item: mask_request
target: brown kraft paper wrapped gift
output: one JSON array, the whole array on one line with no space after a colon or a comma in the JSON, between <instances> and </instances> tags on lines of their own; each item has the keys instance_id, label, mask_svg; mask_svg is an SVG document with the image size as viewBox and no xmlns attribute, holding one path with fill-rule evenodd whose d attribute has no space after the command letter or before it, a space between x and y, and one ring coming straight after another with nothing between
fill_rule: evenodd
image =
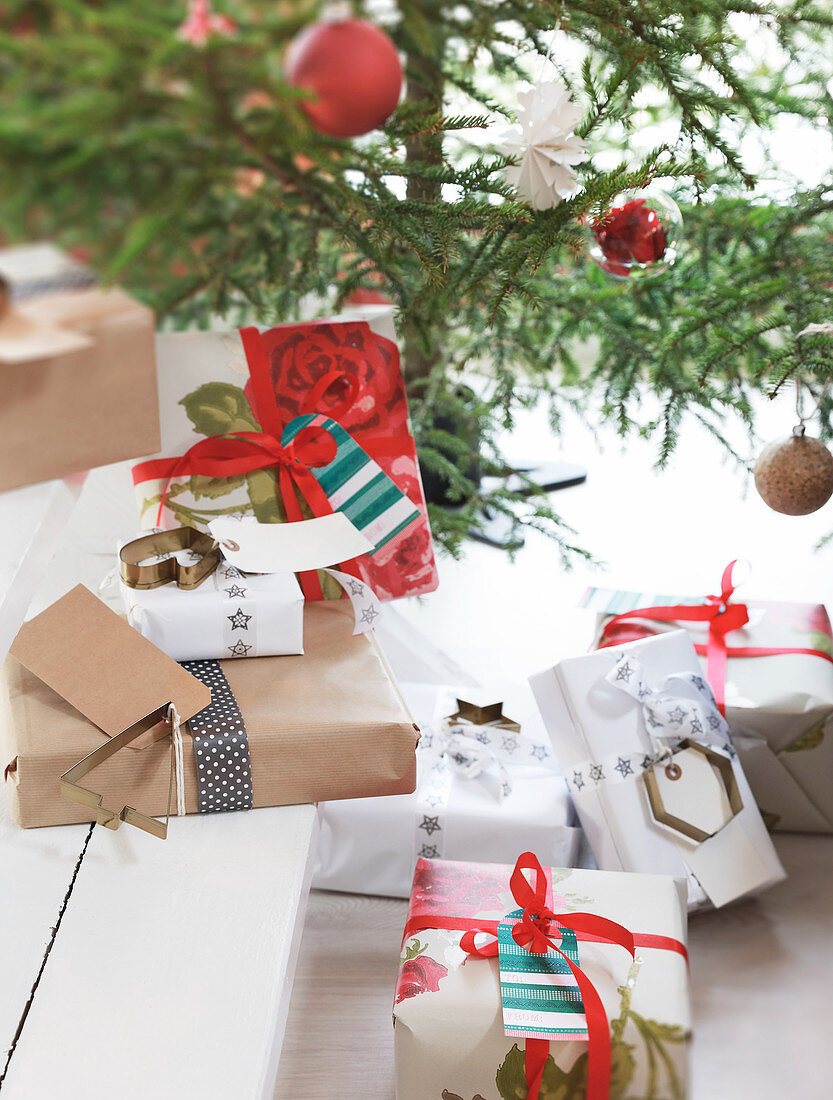
<instances>
[{"instance_id":1,"label":"brown kraft paper wrapped gift","mask_svg":"<svg viewBox=\"0 0 833 1100\"><path fill-rule=\"evenodd\" d=\"M156 451L160 444L153 312L118 288L99 288L78 277L85 271L51 246L39 245L0 250L0 276L9 281L13 303L0 318L0 375L3 397L0 407L0 490L26 485Z\"/></svg>"},{"instance_id":2,"label":"brown kraft paper wrapped gift","mask_svg":"<svg viewBox=\"0 0 833 1100\"><path fill-rule=\"evenodd\" d=\"M244 716L249 741L255 807L412 792L415 787L415 747L418 736L386 661L372 634L352 637L352 611L349 605L331 601L305 607L305 655L232 659L219 662ZM104 741L105 734L12 657L4 665L0 705L8 711L3 722L5 776L13 820L27 828L94 820L85 808L60 796L59 776ZM126 747L88 774L83 784L103 794L105 806L129 804L149 815L164 816L168 806L171 753L169 737L140 748ZM183 725L186 812L197 812L198 802L194 755L187 725Z\"/></svg>"}]
</instances>

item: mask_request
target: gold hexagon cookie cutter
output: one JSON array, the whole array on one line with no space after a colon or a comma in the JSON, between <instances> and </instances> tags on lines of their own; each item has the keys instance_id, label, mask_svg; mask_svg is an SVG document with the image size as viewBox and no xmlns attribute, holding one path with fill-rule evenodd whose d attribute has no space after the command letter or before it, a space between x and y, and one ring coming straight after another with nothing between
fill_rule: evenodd
<instances>
[{"instance_id":1,"label":"gold hexagon cookie cutter","mask_svg":"<svg viewBox=\"0 0 833 1100\"><path fill-rule=\"evenodd\" d=\"M715 835L721 830L710 833L672 814L665 808L655 773L659 764L646 770L643 775L651 811L656 821L671 828L699 844ZM695 740L685 739L678 744L678 750L693 749L705 756L717 770L721 778L733 818L743 809L743 802L737 782L731 760L722 754ZM673 758L664 766L669 779L674 780L679 778L683 772Z\"/></svg>"},{"instance_id":2,"label":"gold hexagon cookie cutter","mask_svg":"<svg viewBox=\"0 0 833 1100\"><path fill-rule=\"evenodd\" d=\"M60 776L60 789L63 796L93 811L96 823L112 830L118 829L122 821L141 829L160 839L166 840L172 802L174 767L174 744L171 736L171 770L169 784L167 812L164 821L145 814L131 806L125 805L118 811L103 806L103 795L77 783L88 773L146 732L167 720L172 705L169 701L123 731L108 739Z\"/></svg>"}]
</instances>

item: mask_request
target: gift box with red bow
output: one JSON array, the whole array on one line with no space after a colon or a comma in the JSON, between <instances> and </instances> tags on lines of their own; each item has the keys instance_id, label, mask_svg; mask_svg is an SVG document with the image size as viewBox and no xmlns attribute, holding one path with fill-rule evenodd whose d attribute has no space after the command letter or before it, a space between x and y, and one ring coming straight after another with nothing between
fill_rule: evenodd
<instances>
[{"instance_id":1,"label":"gift box with red bow","mask_svg":"<svg viewBox=\"0 0 833 1100\"><path fill-rule=\"evenodd\" d=\"M686 943L685 883L673 877L542 867L533 853L524 853L515 866L420 860L417 864L405 930L394 1005L396 1100L518 1100L605 1100L635 1095L645 1100L678 1100L685 1095L690 1017Z\"/></svg>"},{"instance_id":2,"label":"gift box with red bow","mask_svg":"<svg viewBox=\"0 0 833 1100\"><path fill-rule=\"evenodd\" d=\"M793 602L747 600L737 594L737 563L731 563L724 572L720 593L703 597L684 597L598 589L587 590L581 605L599 613L594 648L613 646L683 628L691 636L710 686L727 721L745 773L768 826L774 830L833 833L833 633L825 606Z\"/></svg>"},{"instance_id":3,"label":"gift box with red bow","mask_svg":"<svg viewBox=\"0 0 833 1100\"><path fill-rule=\"evenodd\" d=\"M438 585L433 548L390 311L382 311L370 321L341 319L282 325L263 332L251 326L238 332L170 334L158 337L162 452L133 469L142 526L206 526L215 517L237 513L253 514L261 522L293 521L342 510L375 548L354 561L358 574L383 600L427 592ZM313 574L300 577L306 598L339 597L339 587Z\"/></svg>"}]
</instances>

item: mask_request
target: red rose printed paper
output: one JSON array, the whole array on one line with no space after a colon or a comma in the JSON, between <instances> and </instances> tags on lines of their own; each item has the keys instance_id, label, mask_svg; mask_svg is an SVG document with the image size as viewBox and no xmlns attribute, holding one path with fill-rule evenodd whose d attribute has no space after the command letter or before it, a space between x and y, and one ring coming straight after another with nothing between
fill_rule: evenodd
<instances>
[{"instance_id":1,"label":"red rose printed paper","mask_svg":"<svg viewBox=\"0 0 833 1100\"><path fill-rule=\"evenodd\" d=\"M142 525L205 527L220 515L252 514L262 522L281 522L318 512L321 494L302 491L301 511L294 516L286 506L285 476L301 462L315 479L333 458L319 440L310 444L306 434L287 429L297 418L317 414L336 422L403 495L413 519L373 553L355 560L356 572L383 600L430 592L438 586L434 552L390 310L377 312L370 321L338 319L282 325L263 332L162 334L158 340L162 456L176 460L194 450L209 456L166 466L156 459L133 470ZM323 508L340 506L325 500Z\"/></svg>"}]
</instances>

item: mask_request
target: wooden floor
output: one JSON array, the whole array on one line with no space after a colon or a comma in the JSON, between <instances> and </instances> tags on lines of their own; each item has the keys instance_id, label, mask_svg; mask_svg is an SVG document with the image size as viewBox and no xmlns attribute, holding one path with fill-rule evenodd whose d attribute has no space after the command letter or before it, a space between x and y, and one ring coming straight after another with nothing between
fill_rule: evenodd
<instances>
[{"instance_id":1,"label":"wooden floor","mask_svg":"<svg viewBox=\"0 0 833 1100\"><path fill-rule=\"evenodd\" d=\"M310 896L274 1100L390 1100L393 1096L393 1030L391 1014L400 943L407 910L406 901L313 891Z\"/></svg>"}]
</instances>

